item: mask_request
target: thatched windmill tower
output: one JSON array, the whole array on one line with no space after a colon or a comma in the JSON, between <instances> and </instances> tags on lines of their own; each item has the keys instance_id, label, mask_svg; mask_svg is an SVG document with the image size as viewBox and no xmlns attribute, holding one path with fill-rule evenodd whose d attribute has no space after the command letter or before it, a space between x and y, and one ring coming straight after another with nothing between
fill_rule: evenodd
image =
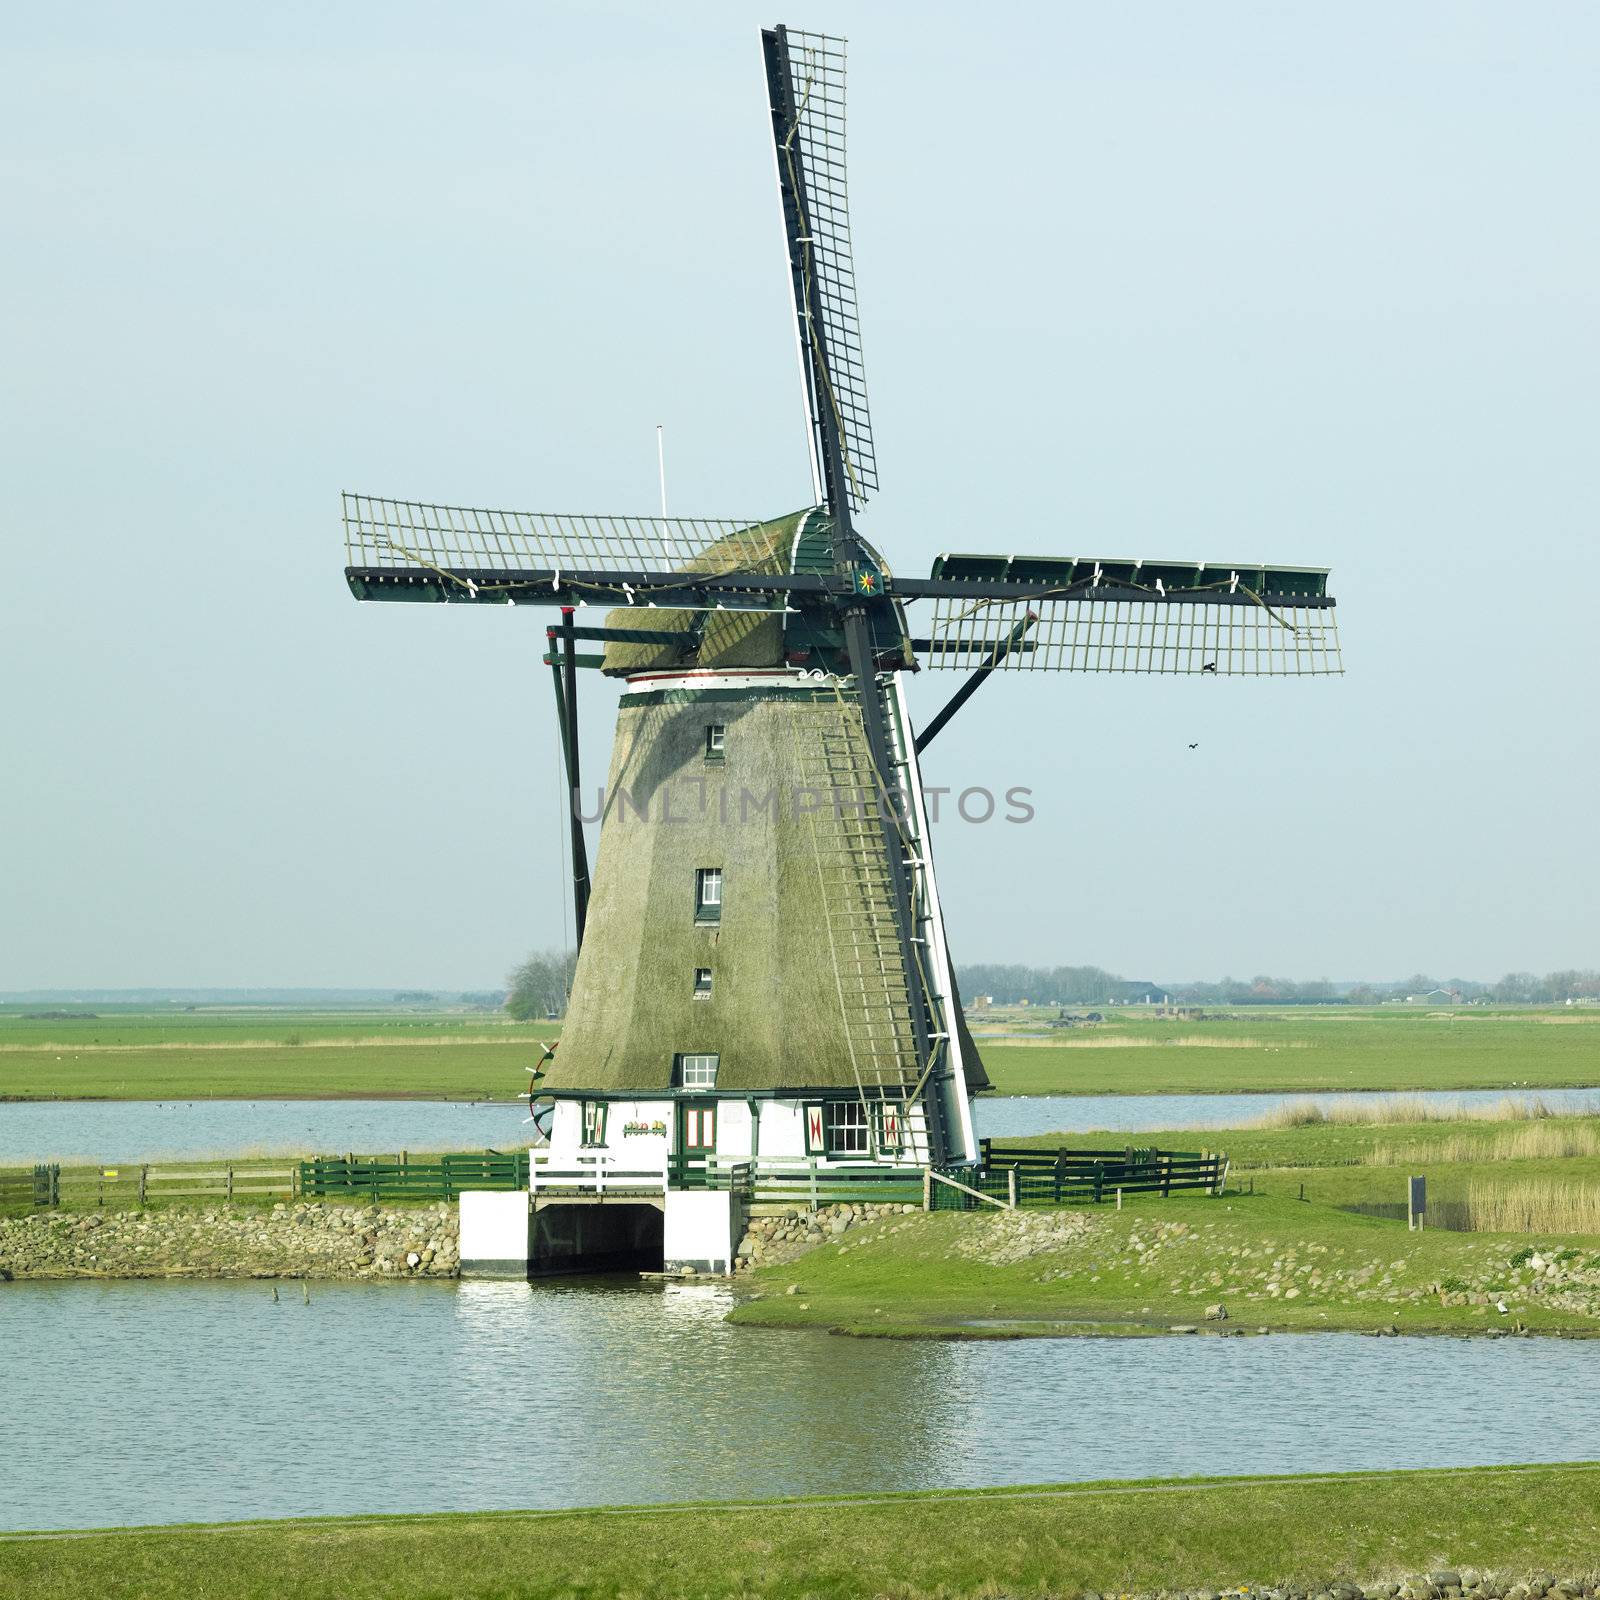
<instances>
[{"instance_id":1,"label":"thatched windmill tower","mask_svg":"<svg viewBox=\"0 0 1600 1600\"><path fill-rule=\"evenodd\" d=\"M918 754L993 670L1304 674L1340 671L1333 605L1320 569L1051 557L943 556L926 580L898 577L854 525L877 477L860 344L846 198L843 42L778 28L762 33L816 504L769 522L524 514L345 496L349 583L358 599L560 606L561 622L547 631L570 784L578 791L577 671L590 666L623 683L593 894L580 822L571 825L579 958L565 1032L538 1090L557 1102L552 1149L618 1172L668 1171L668 1188L696 1187L730 1161L836 1168L966 1164L977 1156L969 1097L988 1082L962 1017L930 853ZM919 738L907 717L901 674L921 666L969 671L969 679ZM924 636L912 638L904 607L930 605ZM611 607L603 625L579 625L580 608Z\"/></svg>"}]
</instances>

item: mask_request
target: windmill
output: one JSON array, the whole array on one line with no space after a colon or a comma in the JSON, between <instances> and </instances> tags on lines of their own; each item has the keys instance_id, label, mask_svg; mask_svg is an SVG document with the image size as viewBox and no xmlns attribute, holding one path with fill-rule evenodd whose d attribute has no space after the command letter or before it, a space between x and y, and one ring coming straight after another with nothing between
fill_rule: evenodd
<instances>
[{"instance_id":1,"label":"windmill","mask_svg":"<svg viewBox=\"0 0 1600 1600\"><path fill-rule=\"evenodd\" d=\"M859 328L845 177L844 41L777 27L761 34L815 503L770 520L514 513L346 494L347 584L359 600L555 607L546 640L570 791L580 783L576 706L581 669L623 681L594 877L575 802L569 832L579 956L564 1034L537 1090L555 1103L552 1147L642 1168L657 1159L685 1185L723 1161L961 1165L978 1158L970 1096L988 1082L962 1015L930 850L920 757L948 721L995 672L1110 672L1285 676L1342 671L1326 571L1296 567L1057 556L945 554L925 578L900 576L856 526L878 479ZM907 712L903 676L920 668L967 673L965 683L919 735Z\"/></svg>"}]
</instances>

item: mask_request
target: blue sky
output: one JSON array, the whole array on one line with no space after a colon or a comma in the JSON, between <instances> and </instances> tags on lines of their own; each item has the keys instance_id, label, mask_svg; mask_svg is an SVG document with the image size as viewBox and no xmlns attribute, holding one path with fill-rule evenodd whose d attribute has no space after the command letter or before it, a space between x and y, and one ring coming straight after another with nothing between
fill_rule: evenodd
<instances>
[{"instance_id":1,"label":"blue sky","mask_svg":"<svg viewBox=\"0 0 1600 1600\"><path fill-rule=\"evenodd\" d=\"M675 512L769 516L809 499L756 30L776 17L743 4L10 8L0 19L0 534L0 674L7 690L0 988L85 984L488 984L560 926L560 790L539 612L357 607L340 581L339 489L548 510L649 511L655 499L654 425L665 424ZM1030 826L941 824L936 846L957 959L1098 963L1136 975L1493 973L1600 961L1594 602L1600 231L1591 166L1600 137L1600 15L1580 5L921 6L842 5L787 21L851 37L851 203L882 489L862 528L908 573L947 548L1330 565L1349 675L1324 683L1018 677L992 682L929 752L928 781L1033 789ZM602 771L615 689L588 681L587 769ZM956 684L930 672L911 691L925 717Z\"/></svg>"}]
</instances>

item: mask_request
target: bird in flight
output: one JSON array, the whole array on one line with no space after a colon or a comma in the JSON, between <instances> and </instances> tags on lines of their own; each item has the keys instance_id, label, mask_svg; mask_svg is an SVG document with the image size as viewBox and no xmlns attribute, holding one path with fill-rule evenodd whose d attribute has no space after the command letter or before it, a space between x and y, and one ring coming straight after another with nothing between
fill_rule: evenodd
<instances>
[{"instance_id":1,"label":"bird in flight","mask_svg":"<svg viewBox=\"0 0 1600 1600\"><path fill-rule=\"evenodd\" d=\"M1213 660L1203 664L1202 669L1202 673L1216 673L1217 669L1217 662Z\"/></svg>"},{"instance_id":2,"label":"bird in flight","mask_svg":"<svg viewBox=\"0 0 1600 1600\"><path fill-rule=\"evenodd\" d=\"M1198 746L1197 742L1187 744L1188 748L1192 750L1196 749Z\"/></svg>"}]
</instances>

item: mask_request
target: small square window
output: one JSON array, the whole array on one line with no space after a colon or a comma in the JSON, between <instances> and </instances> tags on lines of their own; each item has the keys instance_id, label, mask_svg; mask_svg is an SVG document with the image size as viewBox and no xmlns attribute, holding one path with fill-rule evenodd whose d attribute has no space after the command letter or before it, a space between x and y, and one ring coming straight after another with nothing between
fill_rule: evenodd
<instances>
[{"instance_id":1,"label":"small square window","mask_svg":"<svg viewBox=\"0 0 1600 1600\"><path fill-rule=\"evenodd\" d=\"M718 1054L680 1054L675 1058L677 1087L691 1089L710 1089L715 1087L720 1058Z\"/></svg>"},{"instance_id":2,"label":"small square window","mask_svg":"<svg viewBox=\"0 0 1600 1600\"><path fill-rule=\"evenodd\" d=\"M712 970L708 968L695 968L694 973L693 995L694 999L709 999L712 994Z\"/></svg>"},{"instance_id":3,"label":"small square window","mask_svg":"<svg viewBox=\"0 0 1600 1600\"><path fill-rule=\"evenodd\" d=\"M707 868L696 869L695 920L701 922L720 922L723 880L722 868Z\"/></svg>"},{"instance_id":4,"label":"small square window","mask_svg":"<svg viewBox=\"0 0 1600 1600\"><path fill-rule=\"evenodd\" d=\"M582 1130L581 1143L584 1147L604 1146L606 1142L607 1102L586 1100L581 1103Z\"/></svg>"},{"instance_id":5,"label":"small square window","mask_svg":"<svg viewBox=\"0 0 1600 1600\"><path fill-rule=\"evenodd\" d=\"M864 1155L868 1153L868 1125L867 1108L860 1099L826 1102L824 1106L824 1139L826 1153L830 1155Z\"/></svg>"},{"instance_id":6,"label":"small square window","mask_svg":"<svg viewBox=\"0 0 1600 1600\"><path fill-rule=\"evenodd\" d=\"M713 723L706 726L705 749L705 759L710 762L719 762L725 760L726 725Z\"/></svg>"}]
</instances>

